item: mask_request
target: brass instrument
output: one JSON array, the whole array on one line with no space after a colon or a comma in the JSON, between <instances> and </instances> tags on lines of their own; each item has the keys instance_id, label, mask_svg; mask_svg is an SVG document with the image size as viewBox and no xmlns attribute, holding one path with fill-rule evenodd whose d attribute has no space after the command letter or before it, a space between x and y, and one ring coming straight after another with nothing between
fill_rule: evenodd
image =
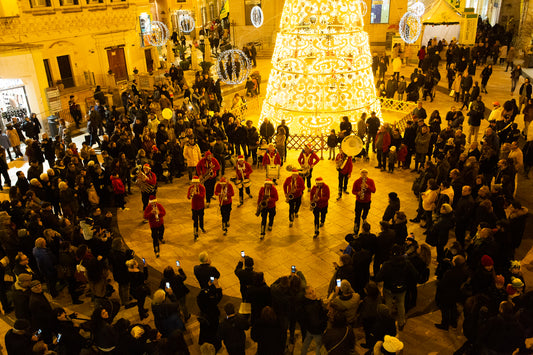
<instances>
[{"instance_id":1,"label":"brass instrument","mask_svg":"<svg viewBox=\"0 0 533 355\"><path fill-rule=\"evenodd\" d=\"M305 161L301 168L299 173L304 179L308 177L310 174L311 167L309 164L308 160L311 155L312 154L304 154Z\"/></svg>"},{"instance_id":2,"label":"brass instrument","mask_svg":"<svg viewBox=\"0 0 533 355\"><path fill-rule=\"evenodd\" d=\"M320 197L322 188L319 186L318 185L317 190L313 198L313 199L310 204L310 210L312 211L317 207L317 203Z\"/></svg>"},{"instance_id":3,"label":"brass instrument","mask_svg":"<svg viewBox=\"0 0 533 355\"><path fill-rule=\"evenodd\" d=\"M224 185L221 189L221 192L219 198L219 205L222 206L224 201L225 199L226 201L227 191L227 186L225 183Z\"/></svg>"},{"instance_id":4,"label":"brass instrument","mask_svg":"<svg viewBox=\"0 0 533 355\"><path fill-rule=\"evenodd\" d=\"M208 161L206 159L207 169L208 169L206 174L203 174L200 178L200 182L202 185L205 181L210 179L214 177L214 173L213 171L212 164Z\"/></svg>"},{"instance_id":5,"label":"brass instrument","mask_svg":"<svg viewBox=\"0 0 533 355\"><path fill-rule=\"evenodd\" d=\"M366 180L367 182L367 177L364 177L362 178L361 189L359 193L359 197L362 201L365 197L365 192L366 194L367 187Z\"/></svg>"},{"instance_id":6,"label":"brass instrument","mask_svg":"<svg viewBox=\"0 0 533 355\"><path fill-rule=\"evenodd\" d=\"M265 188L264 193L263 199L261 201L258 205L256 212L256 216L258 216L261 214L262 210L266 208L268 205L268 201L270 198L270 187L269 187L267 192L267 188Z\"/></svg>"},{"instance_id":7,"label":"brass instrument","mask_svg":"<svg viewBox=\"0 0 533 355\"><path fill-rule=\"evenodd\" d=\"M142 166L139 165L137 166L131 170L130 174L131 174L136 185L138 185L142 192L146 193L150 193L154 191L154 186L146 182L148 178L144 172L143 171Z\"/></svg>"},{"instance_id":8,"label":"brass instrument","mask_svg":"<svg viewBox=\"0 0 533 355\"><path fill-rule=\"evenodd\" d=\"M349 135L342 140L341 145L342 152L348 156L356 156L360 154L363 148L363 142L360 137L353 135Z\"/></svg>"},{"instance_id":9,"label":"brass instrument","mask_svg":"<svg viewBox=\"0 0 533 355\"><path fill-rule=\"evenodd\" d=\"M345 154L344 158L337 161L336 164L336 169L340 171L341 170L342 170L346 162L349 157Z\"/></svg>"},{"instance_id":10,"label":"brass instrument","mask_svg":"<svg viewBox=\"0 0 533 355\"><path fill-rule=\"evenodd\" d=\"M159 222L160 220L159 215L159 211L157 205L155 205L152 210L152 212L153 212L155 216L156 222Z\"/></svg>"},{"instance_id":11,"label":"brass instrument","mask_svg":"<svg viewBox=\"0 0 533 355\"><path fill-rule=\"evenodd\" d=\"M294 195L296 192L296 179L292 178L291 187L288 194L287 193L286 202L288 203L292 200L293 200L295 196Z\"/></svg>"}]
</instances>

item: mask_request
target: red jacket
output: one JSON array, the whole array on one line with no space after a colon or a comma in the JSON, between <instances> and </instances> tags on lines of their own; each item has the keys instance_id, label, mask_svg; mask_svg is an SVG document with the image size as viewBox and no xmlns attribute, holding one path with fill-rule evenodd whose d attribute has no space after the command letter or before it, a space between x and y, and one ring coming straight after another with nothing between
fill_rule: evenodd
<instances>
[{"instance_id":1,"label":"red jacket","mask_svg":"<svg viewBox=\"0 0 533 355\"><path fill-rule=\"evenodd\" d=\"M206 159L204 156L198 163L196 167L196 168L197 173L200 177L208 173L209 168L208 167L208 161L213 173L213 177L216 177L217 173L220 168L220 165L216 159L211 157L211 158Z\"/></svg>"},{"instance_id":2,"label":"red jacket","mask_svg":"<svg viewBox=\"0 0 533 355\"><path fill-rule=\"evenodd\" d=\"M119 195L124 194L125 192L125 188L123 183L121 179L117 177L111 176L110 178L112 183L113 189L114 194Z\"/></svg>"},{"instance_id":3,"label":"red jacket","mask_svg":"<svg viewBox=\"0 0 533 355\"><path fill-rule=\"evenodd\" d=\"M382 143L382 151L386 153L388 151L391 144L391 138L389 133L385 130L384 132L378 132L376 135L375 140L377 143L378 137L381 133L383 134Z\"/></svg>"},{"instance_id":4,"label":"red jacket","mask_svg":"<svg viewBox=\"0 0 533 355\"><path fill-rule=\"evenodd\" d=\"M353 165L351 157L347 157L344 153L338 153L336 159L336 163L340 161L344 161L345 160L341 166L340 172L344 175L349 175L352 173Z\"/></svg>"},{"instance_id":5,"label":"red jacket","mask_svg":"<svg viewBox=\"0 0 533 355\"><path fill-rule=\"evenodd\" d=\"M157 220L156 216L153 212L154 208L152 203L149 203L144 211L144 219L148 219L150 228L156 228L161 226L164 224L163 217L165 216L166 212L162 205L157 202L155 203L156 207L158 211L158 215L159 219Z\"/></svg>"},{"instance_id":6,"label":"red jacket","mask_svg":"<svg viewBox=\"0 0 533 355\"><path fill-rule=\"evenodd\" d=\"M267 208L275 208L276 204L276 202L278 199L278 193L276 188L272 185L270 185L270 196L268 200ZM265 195L265 188L264 186L260 189L258 197L258 202L256 203L260 204L263 199Z\"/></svg>"},{"instance_id":7,"label":"red jacket","mask_svg":"<svg viewBox=\"0 0 533 355\"><path fill-rule=\"evenodd\" d=\"M224 200L221 204L223 205L227 205L232 203L232 196L234 196L234 192L233 185L229 183L226 183L227 190L226 192L226 196ZM217 183L215 187L215 189L214 194L219 197L219 203L221 202L220 200L222 197L221 193L223 185L221 183Z\"/></svg>"},{"instance_id":8,"label":"red jacket","mask_svg":"<svg viewBox=\"0 0 533 355\"><path fill-rule=\"evenodd\" d=\"M397 154L398 160L400 162L405 162L408 151L406 146L402 146L404 147L400 147Z\"/></svg>"},{"instance_id":9,"label":"red jacket","mask_svg":"<svg viewBox=\"0 0 533 355\"><path fill-rule=\"evenodd\" d=\"M305 183L303 178L299 175L298 174L295 178L295 185L294 197L296 198L302 196L303 193L305 189ZM287 177L283 185L284 194L287 195L289 194L292 188L293 181L293 177L292 175L288 177Z\"/></svg>"},{"instance_id":10,"label":"red jacket","mask_svg":"<svg viewBox=\"0 0 533 355\"><path fill-rule=\"evenodd\" d=\"M147 178L145 181L148 184L155 186L157 182L157 179L156 174L151 171L149 171L148 174L145 174Z\"/></svg>"},{"instance_id":11,"label":"red jacket","mask_svg":"<svg viewBox=\"0 0 533 355\"><path fill-rule=\"evenodd\" d=\"M243 160L242 164L238 161L235 168L238 181L239 180L243 180L243 177L241 173L241 168L244 175L244 179L249 179L250 175L253 171L251 166L248 162L244 161Z\"/></svg>"},{"instance_id":12,"label":"red jacket","mask_svg":"<svg viewBox=\"0 0 533 355\"><path fill-rule=\"evenodd\" d=\"M356 201L361 202L370 202L371 200L371 194L376 192L376 188L373 180L369 178L366 179L366 183L367 187L364 194L364 198L361 198L359 194L361 192L362 178L360 178L354 181L352 192L356 197Z\"/></svg>"},{"instance_id":13,"label":"red jacket","mask_svg":"<svg viewBox=\"0 0 533 355\"><path fill-rule=\"evenodd\" d=\"M201 184L198 185L198 193L194 194L195 186L194 184L189 187L187 194L187 199L191 199L192 209L195 210L200 210L205 208L205 198L206 192L205 187Z\"/></svg>"},{"instance_id":14,"label":"red jacket","mask_svg":"<svg viewBox=\"0 0 533 355\"><path fill-rule=\"evenodd\" d=\"M323 208L328 206L328 201L330 197L330 193L329 186L325 184L322 184L322 186L319 190L318 185L313 186L311 190L310 197L310 201L314 201L316 193L317 194L318 192L317 201L317 207L319 208Z\"/></svg>"},{"instance_id":15,"label":"red jacket","mask_svg":"<svg viewBox=\"0 0 533 355\"><path fill-rule=\"evenodd\" d=\"M305 166L307 161L307 165L312 168L313 166L317 164L320 160L316 153L312 152L308 154L305 153L305 151L302 151L299 156L298 161L298 162L301 166Z\"/></svg>"},{"instance_id":16,"label":"red jacket","mask_svg":"<svg viewBox=\"0 0 533 355\"><path fill-rule=\"evenodd\" d=\"M272 154L268 151L264 154L262 162L263 166L274 164L277 165L281 165L281 159L279 154L275 149L274 152Z\"/></svg>"}]
</instances>

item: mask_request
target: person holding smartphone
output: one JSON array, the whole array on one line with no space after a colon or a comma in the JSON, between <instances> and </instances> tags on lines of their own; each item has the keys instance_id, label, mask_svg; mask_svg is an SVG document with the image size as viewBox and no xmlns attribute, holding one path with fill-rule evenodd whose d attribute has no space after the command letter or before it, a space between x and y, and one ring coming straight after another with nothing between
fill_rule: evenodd
<instances>
[{"instance_id":1,"label":"person holding smartphone","mask_svg":"<svg viewBox=\"0 0 533 355\"><path fill-rule=\"evenodd\" d=\"M200 310L200 314L199 318L200 328L198 344L202 344L205 342L211 343L215 346L215 350L218 351L222 346L220 338L218 333L220 313L218 306L218 304L221 300L223 296L222 290L218 283L218 279L210 275L207 287L201 290L197 297L197 303Z\"/></svg>"},{"instance_id":2,"label":"person holding smartphone","mask_svg":"<svg viewBox=\"0 0 533 355\"><path fill-rule=\"evenodd\" d=\"M135 259L131 259L126 262L128 268L130 283L130 293L137 301L137 305L140 319L142 320L148 317L148 309L144 308L145 299L151 293L148 287L145 283L148 277L148 269L144 260L142 270L140 269L139 265Z\"/></svg>"},{"instance_id":3,"label":"person holding smartphone","mask_svg":"<svg viewBox=\"0 0 533 355\"><path fill-rule=\"evenodd\" d=\"M164 269L163 273L163 277L160 283L159 288L164 290L168 293L169 289L176 298L179 304L179 306L184 322L186 322L191 316L188 310L186 302L186 296L190 291L184 283L187 277L179 261L176 261L176 265L178 270L178 273L175 272L175 268L169 265Z\"/></svg>"},{"instance_id":4,"label":"person holding smartphone","mask_svg":"<svg viewBox=\"0 0 533 355\"><path fill-rule=\"evenodd\" d=\"M154 252L157 258L160 256L160 242L164 244L164 222L163 218L166 214L164 207L159 203L157 201L156 197L152 195L149 199L149 203L144 211L144 218L148 220L150 226L153 243Z\"/></svg>"},{"instance_id":5,"label":"person holding smartphone","mask_svg":"<svg viewBox=\"0 0 533 355\"><path fill-rule=\"evenodd\" d=\"M247 303L249 302L247 293L248 287L254 283L255 277L256 272L253 270L254 260L249 256L244 255L244 251L242 251L240 259L234 271L235 275L239 278L240 284L240 290L243 302Z\"/></svg>"}]
</instances>

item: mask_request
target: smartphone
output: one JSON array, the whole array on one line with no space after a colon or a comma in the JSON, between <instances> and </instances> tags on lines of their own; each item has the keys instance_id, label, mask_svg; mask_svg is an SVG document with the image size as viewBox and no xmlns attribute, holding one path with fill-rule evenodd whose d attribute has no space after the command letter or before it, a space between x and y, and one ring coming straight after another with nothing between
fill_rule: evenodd
<instances>
[{"instance_id":1,"label":"smartphone","mask_svg":"<svg viewBox=\"0 0 533 355\"><path fill-rule=\"evenodd\" d=\"M36 333L37 336L40 336L42 332L42 329L38 329Z\"/></svg>"},{"instance_id":2,"label":"smartphone","mask_svg":"<svg viewBox=\"0 0 533 355\"><path fill-rule=\"evenodd\" d=\"M245 252L243 251L241 251L241 257L245 257Z\"/></svg>"},{"instance_id":3,"label":"smartphone","mask_svg":"<svg viewBox=\"0 0 533 355\"><path fill-rule=\"evenodd\" d=\"M177 267L180 267L180 263L177 259L176 262Z\"/></svg>"},{"instance_id":4,"label":"smartphone","mask_svg":"<svg viewBox=\"0 0 533 355\"><path fill-rule=\"evenodd\" d=\"M166 288L169 289L170 289L170 283L168 282L166 282Z\"/></svg>"},{"instance_id":5,"label":"smartphone","mask_svg":"<svg viewBox=\"0 0 533 355\"><path fill-rule=\"evenodd\" d=\"M143 264L147 263L145 262L145 258L142 258Z\"/></svg>"},{"instance_id":6,"label":"smartphone","mask_svg":"<svg viewBox=\"0 0 533 355\"><path fill-rule=\"evenodd\" d=\"M296 272L296 269L295 265L292 265L291 268L291 272L294 273Z\"/></svg>"},{"instance_id":7,"label":"smartphone","mask_svg":"<svg viewBox=\"0 0 533 355\"><path fill-rule=\"evenodd\" d=\"M210 278L211 283L212 281L213 283L215 279L212 275Z\"/></svg>"},{"instance_id":8,"label":"smartphone","mask_svg":"<svg viewBox=\"0 0 533 355\"><path fill-rule=\"evenodd\" d=\"M341 279L336 279L336 286L340 288L341 286Z\"/></svg>"},{"instance_id":9,"label":"smartphone","mask_svg":"<svg viewBox=\"0 0 533 355\"><path fill-rule=\"evenodd\" d=\"M58 333L57 338L57 342L59 342L62 336L62 334L60 333Z\"/></svg>"}]
</instances>

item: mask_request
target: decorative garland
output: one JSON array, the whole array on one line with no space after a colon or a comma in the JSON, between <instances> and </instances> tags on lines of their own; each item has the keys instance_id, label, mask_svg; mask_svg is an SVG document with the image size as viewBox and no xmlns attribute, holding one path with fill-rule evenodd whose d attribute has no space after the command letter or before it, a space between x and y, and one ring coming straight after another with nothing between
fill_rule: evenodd
<instances>
[{"instance_id":1,"label":"decorative garland","mask_svg":"<svg viewBox=\"0 0 533 355\"><path fill-rule=\"evenodd\" d=\"M178 24L180 31L187 34L191 32L195 29L195 20L190 14L186 13L182 15L181 15L179 19Z\"/></svg>"},{"instance_id":2,"label":"decorative garland","mask_svg":"<svg viewBox=\"0 0 533 355\"><path fill-rule=\"evenodd\" d=\"M245 81L250 73L252 68L250 60L242 50L236 49L228 49L220 54L217 59L216 68L217 73L220 80L227 84L239 84Z\"/></svg>"}]
</instances>

